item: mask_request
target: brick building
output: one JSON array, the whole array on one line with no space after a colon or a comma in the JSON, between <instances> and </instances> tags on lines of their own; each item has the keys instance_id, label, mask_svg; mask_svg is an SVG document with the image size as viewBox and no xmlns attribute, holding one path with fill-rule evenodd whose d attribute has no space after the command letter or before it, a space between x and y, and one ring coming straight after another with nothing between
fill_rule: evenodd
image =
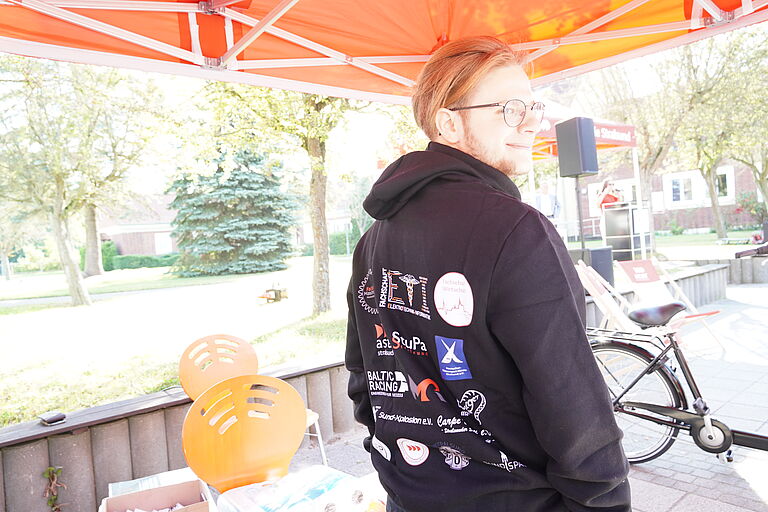
<instances>
[{"instance_id":1,"label":"brick building","mask_svg":"<svg viewBox=\"0 0 768 512\"><path fill-rule=\"evenodd\" d=\"M178 248L175 241L171 235L172 228L170 223L174 219L176 212L168 208L173 197L164 195L144 196L141 201L135 201L125 205L111 208L107 211L99 211L99 230L102 240L110 240L114 242L120 255L162 255L177 252Z\"/></svg>"},{"instance_id":2,"label":"brick building","mask_svg":"<svg viewBox=\"0 0 768 512\"><path fill-rule=\"evenodd\" d=\"M681 227L690 232L709 232L714 226L714 217L706 183L697 169L656 175L652 177L652 194L654 227L656 231L668 231L675 227ZM757 193L762 200L750 169L736 162L729 161L718 168L718 184L720 213L729 228L756 224L756 220L737 206L738 198L745 193ZM601 171L598 175L581 178L579 195L584 221L585 236L599 235L600 212L597 200L604 179L610 178L622 192L624 200L637 202L636 183L631 166L623 166L609 171ZM561 179L557 190L565 206L561 221L570 236L577 229L574 194L575 179Z\"/></svg>"}]
</instances>

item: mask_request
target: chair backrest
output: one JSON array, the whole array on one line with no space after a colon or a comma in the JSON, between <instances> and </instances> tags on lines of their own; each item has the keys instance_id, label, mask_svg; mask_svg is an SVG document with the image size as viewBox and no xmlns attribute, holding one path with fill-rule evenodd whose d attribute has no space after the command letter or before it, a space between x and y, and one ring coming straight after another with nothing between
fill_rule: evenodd
<instances>
[{"instance_id":1,"label":"chair backrest","mask_svg":"<svg viewBox=\"0 0 768 512\"><path fill-rule=\"evenodd\" d=\"M179 376L182 387L189 397L194 400L211 386L222 380L240 375L250 375L258 373L258 359L253 346L241 339L234 336L220 334L203 337L194 342L187 347L182 355L179 365Z\"/></svg>"},{"instance_id":2,"label":"chair backrest","mask_svg":"<svg viewBox=\"0 0 768 512\"><path fill-rule=\"evenodd\" d=\"M617 261L619 267L632 284L633 290L638 295L639 306L657 306L677 301L679 299L671 293L666 284L660 277L652 260Z\"/></svg>"},{"instance_id":3,"label":"chair backrest","mask_svg":"<svg viewBox=\"0 0 768 512\"><path fill-rule=\"evenodd\" d=\"M588 266L580 259L576 265L577 272L584 287L592 298L595 304L605 317L600 327L607 328L618 329L623 331L634 332L640 330L639 326L630 320L626 315L629 308L629 303L604 280L599 275L594 269Z\"/></svg>"},{"instance_id":4,"label":"chair backrest","mask_svg":"<svg viewBox=\"0 0 768 512\"><path fill-rule=\"evenodd\" d=\"M220 493L241 486L278 478L288 473L288 467L303 438L306 425L306 411L304 402L298 392L287 383L277 378L260 375L241 375L220 382L209 388L196 399L188 411L182 428L182 444L187 463L197 476L217 489Z\"/></svg>"}]
</instances>

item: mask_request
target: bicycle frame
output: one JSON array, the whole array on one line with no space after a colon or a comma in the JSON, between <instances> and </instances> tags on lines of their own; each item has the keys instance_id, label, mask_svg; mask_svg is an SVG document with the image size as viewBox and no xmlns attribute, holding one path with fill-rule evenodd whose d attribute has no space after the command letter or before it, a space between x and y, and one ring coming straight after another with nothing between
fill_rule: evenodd
<instances>
[{"instance_id":1,"label":"bicycle frame","mask_svg":"<svg viewBox=\"0 0 768 512\"><path fill-rule=\"evenodd\" d=\"M618 412L656 423L681 429L689 432L693 429L698 430L708 425L710 411L695 380L691 369L672 331L657 335L638 333L629 333L592 328L587 328L587 334L591 344L610 342L636 346L635 343L650 344L659 352L637 376L613 400L614 409ZM682 406L678 408L640 402L621 402L622 398L646 375L655 371L667 362L670 352L674 355L686 383L694 399L693 405L695 412L688 411L684 391L679 389L682 400ZM757 434L731 429L722 423L727 430L724 434L731 437L730 444L768 451L768 437ZM665 416L670 419L659 418L631 410L626 408L643 410ZM706 451L710 451L703 447L697 443L699 447Z\"/></svg>"}]
</instances>

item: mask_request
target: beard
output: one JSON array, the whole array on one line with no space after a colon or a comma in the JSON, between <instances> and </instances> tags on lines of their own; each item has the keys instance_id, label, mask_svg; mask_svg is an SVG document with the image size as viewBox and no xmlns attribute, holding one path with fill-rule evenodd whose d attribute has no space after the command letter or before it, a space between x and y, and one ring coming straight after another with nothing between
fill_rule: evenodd
<instances>
[{"instance_id":1,"label":"beard","mask_svg":"<svg viewBox=\"0 0 768 512\"><path fill-rule=\"evenodd\" d=\"M475 136L473 132L469 130L465 144L465 152L484 163L495 168L504 174L511 178L517 176L528 174L532 168L532 157L530 154L527 159L521 156L507 155L503 154L499 151L494 151Z\"/></svg>"}]
</instances>

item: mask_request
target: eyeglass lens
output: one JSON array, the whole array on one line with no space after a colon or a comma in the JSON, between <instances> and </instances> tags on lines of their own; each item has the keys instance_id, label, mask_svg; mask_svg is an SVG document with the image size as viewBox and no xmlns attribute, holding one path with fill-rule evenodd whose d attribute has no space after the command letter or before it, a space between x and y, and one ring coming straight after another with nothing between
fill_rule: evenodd
<instances>
[{"instance_id":1,"label":"eyeglass lens","mask_svg":"<svg viewBox=\"0 0 768 512\"><path fill-rule=\"evenodd\" d=\"M522 124L527 114L528 115L534 116L535 121L538 125L543 119L544 110L542 104L538 103L533 103L531 112L527 112L528 108L522 100L513 99L506 102L503 108L503 114L505 122L511 127L516 127Z\"/></svg>"}]
</instances>

